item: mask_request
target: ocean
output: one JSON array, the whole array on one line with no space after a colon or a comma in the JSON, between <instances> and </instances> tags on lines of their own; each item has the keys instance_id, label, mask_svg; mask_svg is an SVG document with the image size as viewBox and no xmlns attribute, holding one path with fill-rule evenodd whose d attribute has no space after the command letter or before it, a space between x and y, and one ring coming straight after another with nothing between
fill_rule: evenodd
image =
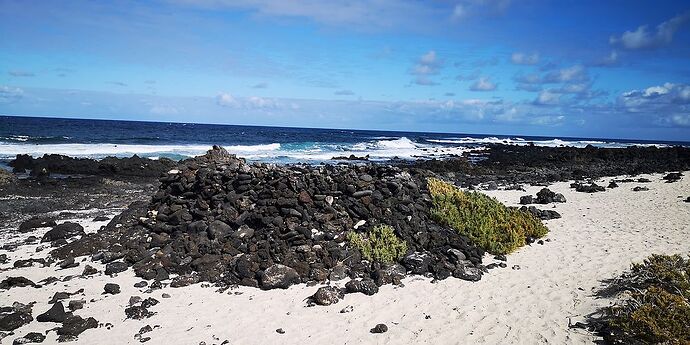
<instances>
[{"instance_id":1,"label":"ocean","mask_svg":"<svg viewBox=\"0 0 690 345\"><path fill-rule=\"evenodd\" d=\"M583 147L587 145L602 147L624 147L632 145L651 146L690 145L685 142L621 140L594 138L569 138L452 133L436 133L272 127L177 123L73 119L0 116L0 161L5 163L19 154L28 154L35 156L52 153L78 157L102 158L108 156L126 157L136 154L142 157L181 159L202 154L214 144L224 146L228 151L251 161L279 163L318 163L330 161L333 156L369 156L370 161L383 161L395 159L409 159L440 158L458 154L492 143L500 143L520 145L567 146Z\"/></svg>"}]
</instances>

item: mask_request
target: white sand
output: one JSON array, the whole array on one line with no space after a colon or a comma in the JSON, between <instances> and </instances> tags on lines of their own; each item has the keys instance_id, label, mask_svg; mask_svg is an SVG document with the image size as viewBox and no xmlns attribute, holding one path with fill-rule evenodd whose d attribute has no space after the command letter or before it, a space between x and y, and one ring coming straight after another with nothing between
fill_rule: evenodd
<instances>
[{"instance_id":1,"label":"white sand","mask_svg":"<svg viewBox=\"0 0 690 345\"><path fill-rule=\"evenodd\" d=\"M569 318L574 322L610 301L594 299L591 294L603 279L611 278L652 253L690 253L690 204L681 201L690 194L690 173L680 182L668 184L660 180L662 175L642 175L651 179L652 183L621 183L619 188L593 194L577 193L566 183L557 183L548 188L565 195L567 203L537 207L556 209L564 218L546 222L551 231L545 244L524 247L508 257L508 268L491 270L480 282L472 283L451 278L432 284L429 279L416 277L404 279L405 287L384 286L377 295L348 294L339 304L326 307L306 307L304 299L314 293L318 287L294 286L286 290L265 291L242 287L220 294L199 284L179 289L165 288L147 295L132 285L138 281L131 269L113 278L102 275L89 279L77 278L38 289L16 288L0 292L1 304L36 301L34 317L48 309L48 300L56 291L73 291L84 287L86 295L74 297L91 301L75 314L85 317L92 316L102 323L110 323L114 326L88 330L79 337L78 344L113 344L138 343L134 336L144 325L161 326L144 335L153 338L146 344L219 344L227 339L232 344L355 344L366 343L419 344L591 344L596 338L582 330L568 328ZM131 295L157 298L161 303L149 309L159 314L144 320L125 320L124 310ZM0 272L0 280L8 276L25 276L36 281L51 275L62 276L82 273L83 264L79 267L62 271L36 267ZM3 344L30 331L42 332L59 325L33 322L15 331L17 335L5 338ZM515 205L524 191L493 191L487 193L510 205ZM114 296L100 295L106 282L119 283L123 292ZM7 267L20 256L27 256L36 246L25 246L10 255L10 263L1 266ZM390 330L383 334L372 334L368 331L378 323L385 323ZM650 191L632 192L631 188L638 185L649 187ZM50 331L45 343L56 343L56 334ZM535 194L541 187L529 187L526 193ZM354 307L350 313L339 313L346 306ZM171 294L171 298L161 298L162 293ZM282 328L286 334L277 334L277 328ZM603 179L600 184L607 185L609 179ZM102 270L101 265L88 263ZM510 269L519 264L520 270ZM46 251L33 255L45 255Z\"/></svg>"}]
</instances>

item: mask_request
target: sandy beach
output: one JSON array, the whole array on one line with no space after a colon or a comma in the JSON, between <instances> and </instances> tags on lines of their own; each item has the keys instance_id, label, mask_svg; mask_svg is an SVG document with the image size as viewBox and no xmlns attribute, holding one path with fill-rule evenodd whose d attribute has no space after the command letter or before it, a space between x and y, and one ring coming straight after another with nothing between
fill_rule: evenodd
<instances>
[{"instance_id":1,"label":"sandy beach","mask_svg":"<svg viewBox=\"0 0 690 345\"><path fill-rule=\"evenodd\" d=\"M1 265L0 280L10 276L23 276L37 282L50 276L75 278L46 285L42 288L22 287L0 291L0 299L7 302L35 303L34 316L51 308L48 302L55 292L85 290L69 299L86 300L84 308L74 313L84 317L92 316L100 322L99 328L87 330L78 337L77 344L113 344L138 343L141 338L150 337L149 344L360 344L407 343L424 344L534 344L538 343L591 344L598 338L581 329L569 329L569 325L611 301L593 298L593 291L601 286L601 281L615 276L652 253L690 253L690 204L682 201L690 189L690 180L685 178L675 183L664 183L661 174L635 176L651 179L649 183L619 183L621 187L591 194L574 192L566 181L553 184L548 188L567 197L567 203L544 205L561 213L562 218L544 221L550 230L542 245L535 243L508 256L507 268L494 268L477 283L450 278L440 281L414 276L403 279L404 287L384 285L376 295L350 294L335 305L307 307L306 298L314 293L319 286L296 285L284 290L278 289L267 291L246 287L233 288L222 292L201 282L181 289L168 287L148 293L133 285L140 281L130 269L113 277L102 274L103 266L84 257L77 258L78 267L61 270L54 266L11 269L13 262L19 259L44 257L49 250L35 251L40 245L23 245L13 251L0 250L8 255L8 263ZM149 309L157 314L142 320L125 319L125 311L131 296L152 297L161 302ZM523 191L485 191L507 205L518 205L519 196L537 192L541 187L532 186ZM60 324L31 322L2 341L8 343L28 332L44 332ZM122 291L115 295L103 295L103 286L107 283L118 283ZM89 233L107 223L76 219ZM89 278L79 277L86 263L102 272ZM387 324L389 331L383 334L371 334L370 329L379 323ZM3 231L3 243L22 239ZM44 343L56 343L55 332L48 332ZM152 331L135 337L143 326L152 326ZM41 236L47 227L22 236ZM648 187L648 191L631 191L637 185ZM485 255L484 264L493 262L492 256ZM596 181L605 185L611 178ZM344 280L332 284L343 285Z\"/></svg>"}]
</instances>

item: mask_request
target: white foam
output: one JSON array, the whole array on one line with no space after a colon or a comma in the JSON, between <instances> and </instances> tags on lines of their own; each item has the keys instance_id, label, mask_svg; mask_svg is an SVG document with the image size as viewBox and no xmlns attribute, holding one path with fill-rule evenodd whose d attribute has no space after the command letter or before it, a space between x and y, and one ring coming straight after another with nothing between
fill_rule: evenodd
<instances>
[{"instance_id":1,"label":"white foam","mask_svg":"<svg viewBox=\"0 0 690 345\"><path fill-rule=\"evenodd\" d=\"M443 144L476 145L485 144L503 144L523 146L534 144L535 146L554 147L569 146L581 148L590 145L597 147L616 148L622 148L632 146L637 146L648 147L650 146L665 147L669 146L664 144L644 144L636 143L614 142L609 142L593 140L568 141L559 139L545 140L539 140L529 141L522 138L502 138L492 137L480 138L462 137L460 138L432 139L427 139L428 142Z\"/></svg>"}]
</instances>

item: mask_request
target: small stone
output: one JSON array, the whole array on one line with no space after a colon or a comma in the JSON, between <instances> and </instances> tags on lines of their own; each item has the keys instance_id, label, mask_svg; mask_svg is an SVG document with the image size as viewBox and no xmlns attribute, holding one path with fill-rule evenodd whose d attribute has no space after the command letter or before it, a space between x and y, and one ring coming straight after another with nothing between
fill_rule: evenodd
<instances>
[{"instance_id":1,"label":"small stone","mask_svg":"<svg viewBox=\"0 0 690 345\"><path fill-rule=\"evenodd\" d=\"M68 258L58 264L61 269L64 269L71 268L79 266L79 263L74 261L76 260L72 257L68 257Z\"/></svg>"},{"instance_id":2,"label":"small stone","mask_svg":"<svg viewBox=\"0 0 690 345\"><path fill-rule=\"evenodd\" d=\"M95 268L89 265L85 265L84 269L81 275L84 276L88 276L93 275L98 273L98 270Z\"/></svg>"},{"instance_id":3,"label":"small stone","mask_svg":"<svg viewBox=\"0 0 690 345\"><path fill-rule=\"evenodd\" d=\"M85 303L85 301L83 300L71 300L73 301L69 301L68 308L71 311L82 309Z\"/></svg>"},{"instance_id":4,"label":"small stone","mask_svg":"<svg viewBox=\"0 0 690 345\"><path fill-rule=\"evenodd\" d=\"M42 343L46 338L46 336L40 333L36 332L28 332L24 337L15 339L13 342L13 345L20 345L34 343Z\"/></svg>"},{"instance_id":5,"label":"small stone","mask_svg":"<svg viewBox=\"0 0 690 345\"><path fill-rule=\"evenodd\" d=\"M117 261L115 262L111 262L106 265L105 272L106 275L111 275L122 272L126 271L128 269L128 265L123 262Z\"/></svg>"},{"instance_id":6,"label":"small stone","mask_svg":"<svg viewBox=\"0 0 690 345\"><path fill-rule=\"evenodd\" d=\"M68 316L63 323L62 327L57 329L57 334L63 336L69 336L76 337L87 329L96 328L98 327L98 321L92 317L84 319L76 315Z\"/></svg>"},{"instance_id":7,"label":"small stone","mask_svg":"<svg viewBox=\"0 0 690 345\"><path fill-rule=\"evenodd\" d=\"M50 309L44 313L37 316L36 319L39 322L53 322L60 323L64 321L66 317L66 314L62 302L58 302L54 303Z\"/></svg>"},{"instance_id":8,"label":"small stone","mask_svg":"<svg viewBox=\"0 0 690 345\"><path fill-rule=\"evenodd\" d=\"M347 293L355 293L359 292L369 296L376 294L380 290L376 284L371 278L366 278L361 280L352 280L345 284L345 286Z\"/></svg>"},{"instance_id":9,"label":"small stone","mask_svg":"<svg viewBox=\"0 0 690 345\"><path fill-rule=\"evenodd\" d=\"M104 293L107 294L116 294L120 293L120 287L118 284L112 283L106 283L104 287Z\"/></svg>"},{"instance_id":10,"label":"small stone","mask_svg":"<svg viewBox=\"0 0 690 345\"><path fill-rule=\"evenodd\" d=\"M142 288L148 286L148 282L144 281L141 281L136 283L135 282L134 287L138 288Z\"/></svg>"},{"instance_id":11,"label":"small stone","mask_svg":"<svg viewBox=\"0 0 690 345\"><path fill-rule=\"evenodd\" d=\"M168 293L164 293L160 296L163 298L171 298L171 295L167 294Z\"/></svg>"},{"instance_id":12,"label":"small stone","mask_svg":"<svg viewBox=\"0 0 690 345\"><path fill-rule=\"evenodd\" d=\"M292 268L284 265L274 264L263 271L260 275L260 280L261 288L266 290L270 289L279 288L285 289L289 286L300 282L301 280L297 272Z\"/></svg>"},{"instance_id":13,"label":"small stone","mask_svg":"<svg viewBox=\"0 0 690 345\"><path fill-rule=\"evenodd\" d=\"M280 334L285 334L285 332L282 328L278 328L277 330L276 328L276 332Z\"/></svg>"},{"instance_id":14,"label":"small stone","mask_svg":"<svg viewBox=\"0 0 690 345\"><path fill-rule=\"evenodd\" d=\"M319 305L325 306L337 303L344 295L342 291L338 288L331 286L326 286L318 289L316 293L311 296L311 300L315 303Z\"/></svg>"},{"instance_id":15,"label":"small stone","mask_svg":"<svg viewBox=\"0 0 690 345\"><path fill-rule=\"evenodd\" d=\"M131 296L129 300L129 304L130 306L133 305L140 303L142 300L142 298L138 296Z\"/></svg>"},{"instance_id":16,"label":"small stone","mask_svg":"<svg viewBox=\"0 0 690 345\"><path fill-rule=\"evenodd\" d=\"M348 313L353 311L354 309L354 307L350 305L349 305L344 308L340 310L340 313Z\"/></svg>"},{"instance_id":17,"label":"small stone","mask_svg":"<svg viewBox=\"0 0 690 345\"><path fill-rule=\"evenodd\" d=\"M384 333L388 331L388 327L384 324L377 324L375 327L370 330L370 332L375 334Z\"/></svg>"}]
</instances>

